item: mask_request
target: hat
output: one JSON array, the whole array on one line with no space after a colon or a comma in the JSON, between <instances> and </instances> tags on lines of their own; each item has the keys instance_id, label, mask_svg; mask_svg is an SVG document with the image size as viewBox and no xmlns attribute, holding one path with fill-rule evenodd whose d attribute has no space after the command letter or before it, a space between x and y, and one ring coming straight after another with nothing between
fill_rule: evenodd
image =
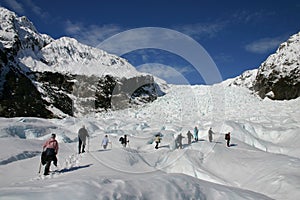
<instances>
[{"instance_id":1,"label":"hat","mask_svg":"<svg viewBox=\"0 0 300 200\"><path fill-rule=\"evenodd\" d=\"M55 138L56 136L57 135L53 133L51 136L51 138Z\"/></svg>"}]
</instances>

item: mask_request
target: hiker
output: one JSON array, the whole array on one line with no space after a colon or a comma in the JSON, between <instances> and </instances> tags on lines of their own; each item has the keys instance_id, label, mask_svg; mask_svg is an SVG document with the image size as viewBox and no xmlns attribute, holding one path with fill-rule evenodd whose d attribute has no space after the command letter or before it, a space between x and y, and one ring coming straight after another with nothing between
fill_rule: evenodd
<instances>
[{"instance_id":1,"label":"hiker","mask_svg":"<svg viewBox=\"0 0 300 200\"><path fill-rule=\"evenodd\" d=\"M124 147L126 147L127 143L129 143L129 140L127 140L127 135L125 134L123 138L122 136L119 140L123 146Z\"/></svg>"},{"instance_id":2,"label":"hiker","mask_svg":"<svg viewBox=\"0 0 300 200\"><path fill-rule=\"evenodd\" d=\"M195 126L194 131L194 137L195 141L198 141L198 130L197 126Z\"/></svg>"},{"instance_id":3,"label":"hiker","mask_svg":"<svg viewBox=\"0 0 300 200\"><path fill-rule=\"evenodd\" d=\"M227 147L230 147L230 133L229 131L226 135L225 133L225 140L227 140Z\"/></svg>"},{"instance_id":4,"label":"hiker","mask_svg":"<svg viewBox=\"0 0 300 200\"><path fill-rule=\"evenodd\" d=\"M209 143L210 142L212 142L213 138L214 131L213 133L212 128L210 128L208 132Z\"/></svg>"},{"instance_id":5,"label":"hiker","mask_svg":"<svg viewBox=\"0 0 300 200\"><path fill-rule=\"evenodd\" d=\"M108 138L108 134L107 136L106 134L102 141L102 145L104 149L106 149L108 144L109 143L110 143Z\"/></svg>"},{"instance_id":6,"label":"hiker","mask_svg":"<svg viewBox=\"0 0 300 200\"><path fill-rule=\"evenodd\" d=\"M191 134L190 130L187 132L188 144L191 144L191 141L193 137L192 132Z\"/></svg>"},{"instance_id":7,"label":"hiker","mask_svg":"<svg viewBox=\"0 0 300 200\"><path fill-rule=\"evenodd\" d=\"M49 175L50 167L52 160L53 162L53 163L57 168L57 158L56 156L58 152L58 143L56 139L55 140L56 136L55 134L52 134L50 139L49 139L44 143L43 148L44 159L43 159L46 165L44 171L44 175Z\"/></svg>"},{"instance_id":8,"label":"hiker","mask_svg":"<svg viewBox=\"0 0 300 200\"><path fill-rule=\"evenodd\" d=\"M182 139L184 138L181 133L177 136L176 141L177 145L177 149L178 148L182 149Z\"/></svg>"},{"instance_id":9,"label":"hiker","mask_svg":"<svg viewBox=\"0 0 300 200\"><path fill-rule=\"evenodd\" d=\"M157 134L155 138L155 142L156 144L155 149L158 149L158 146L161 140L160 134Z\"/></svg>"},{"instance_id":10,"label":"hiker","mask_svg":"<svg viewBox=\"0 0 300 200\"><path fill-rule=\"evenodd\" d=\"M86 141L86 137L89 137L88 131L86 129L84 125L83 124L82 128L79 129L78 133L79 147L78 145L79 154L82 153L86 152L85 151Z\"/></svg>"}]
</instances>

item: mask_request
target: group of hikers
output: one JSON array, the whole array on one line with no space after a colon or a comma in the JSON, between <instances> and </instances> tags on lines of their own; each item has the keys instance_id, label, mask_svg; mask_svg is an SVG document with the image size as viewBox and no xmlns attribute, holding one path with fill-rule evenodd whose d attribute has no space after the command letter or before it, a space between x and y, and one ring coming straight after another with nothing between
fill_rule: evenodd
<instances>
[{"instance_id":1,"label":"group of hikers","mask_svg":"<svg viewBox=\"0 0 300 200\"><path fill-rule=\"evenodd\" d=\"M194 129L194 134L192 134L190 130L187 133L188 144L189 146L192 142L192 139L194 139L194 142L198 142L199 138L198 135L199 131L196 125ZM181 133L176 137L175 142L175 148L177 148L182 149L183 147L182 143L182 139L185 138ZM208 138L209 142L213 142L213 134L215 134L212 130L211 126L208 131ZM227 147L230 147L230 132L229 132L225 134L225 138ZM157 134L155 140L156 144L155 148L158 149L158 146L161 140L161 135L159 134Z\"/></svg>"},{"instance_id":2,"label":"group of hikers","mask_svg":"<svg viewBox=\"0 0 300 200\"><path fill-rule=\"evenodd\" d=\"M194 129L194 134L192 134L190 130L187 133L188 144L190 145L192 142L192 140L193 138L195 143L196 142L199 140L198 135L199 131L196 125ZM184 137L181 133L176 137L175 142L175 148L183 149L182 141ZM155 135L155 137L154 142L156 143L155 148L156 149L158 149L158 147L162 139L162 135L163 134L159 133ZM208 138L209 142L212 142L213 140L213 134L215 134L212 130L211 126L208 131ZM230 132L229 132L225 134L225 139L227 142L227 147L231 146L230 145Z\"/></svg>"},{"instance_id":3,"label":"group of hikers","mask_svg":"<svg viewBox=\"0 0 300 200\"><path fill-rule=\"evenodd\" d=\"M56 156L58 152L59 147L56 138L56 134L52 134L50 139L47 140L43 145L43 149L41 161L41 164L45 165L44 174L45 175L49 175L50 167L52 161L55 166L57 166L57 158ZM86 143L86 139L90 137L89 136L88 132L84 125L79 129L78 134L78 153L84 153L85 151ZM194 136L189 130L187 133L188 144L192 144L192 138L196 142L199 140L198 135L199 130L198 130L197 126L195 126L194 131ZM175 148L183 149L182 148L182 140L184 137L181 133L176 137L175 142ZM162 139L162 135L163 134L159 133L155 135L154 143L155 141L155 149L158 149L160 143ZM126 134L125 135L119 138L119 141L123 147L125 147L130 144ZM101 142L103 149L107 149L108 143L112 144L109 140L107 135L105 135ZM208 131L208 136L209 142L213 142L213 137L214 131L213 133L212 128L211 127ZM225 135L225 139L227 142L226 144L228 148L230 145L230 132L229 132Z\"/></svg>"}]
</instances>

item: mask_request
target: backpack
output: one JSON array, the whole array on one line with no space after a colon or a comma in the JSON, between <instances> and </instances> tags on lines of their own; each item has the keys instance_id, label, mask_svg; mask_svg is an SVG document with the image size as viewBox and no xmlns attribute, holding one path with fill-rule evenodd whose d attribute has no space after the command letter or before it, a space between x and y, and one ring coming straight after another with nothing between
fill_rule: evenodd
<instances>
[{"instance_id":1,"label":"backpack","mask_svg":"<svg viewBox=\"0 0 300 200\"><path fill-rule=\"evenodd\" d=\"M159 136L155 138L155 142L156 142L160 143L161 139Z\"/></svg>"},{"instance_id":2,"label":"backpack","mask_svg":"<svg viewBox=\"0 0 300 200\"><path fill-rule=\"evenodd\" d=\"M46 151L43 151L41 155L41 161L42 165L45 165L47 161L47 158Z\"/></svg>"},{"instance_id":3,"label":"backpack","mask_svg":"<svg viewBox=\"0 0 300 200\"><path fill-rule=\"evenodd\" d=\"M45 154L47 157L51 156L55 156L55 149L51 148L47 148L45 152Z\"/></svg>"},{"instance_id":4,"label":"backpack","mask_svg":"<svg viewBox=\"0 0 300 200\"><path fill-rule=\"evenodd\" d=\"M119 141L120 141L122 145L124 142L124 138L122 137L120 137Z\"/></svg>"},{"instance_id":5,"label":"backpack","mask_svg":"<svg viewBox=\"0 0 300 200\"><path fill-rule=\"evenodd\" d=\"M229 134L227 134L229 133L225 134L225 140L228 140L229 138Z\"/></svg>"}]
</instances>

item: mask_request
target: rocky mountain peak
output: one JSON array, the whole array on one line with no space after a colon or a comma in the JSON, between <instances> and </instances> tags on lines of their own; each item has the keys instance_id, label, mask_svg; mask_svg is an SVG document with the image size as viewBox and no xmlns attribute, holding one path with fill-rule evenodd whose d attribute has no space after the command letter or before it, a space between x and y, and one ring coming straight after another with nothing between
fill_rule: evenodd
<instances>
[{"instance_id":1,"label":"rocky mountain peak","mask_svg":"<svg viewBox=\"0 0 300 200\"><path fill-rule=\"evenodd\" d=\"M234 85L238 85L247 87L252 90L256 92L259 96L263 98L267 97L271 99L278 100L287 100L296 98L300 96L300 32L293 35L285 42L280 45L276 52L268 57L260 66L257 70L248 71L243 74L235 79L232 83Z\"/></svg>"},{"instance_id":2,"label":"rocky mountain peak","mask_svg":"<svg viewBox=\"0 0 300 200\"><path fill-rule=\"evenodd\" d=\"M32 22L28 20L26 16L18 17L15 13L4 8L0 6L0 43L2 43L2 47L7 49L14 48L22 49L31 48L36 48L40 49L47 44L53 40L51 37L41 34L37 31Z\"/></svg>"}]
</instances>

